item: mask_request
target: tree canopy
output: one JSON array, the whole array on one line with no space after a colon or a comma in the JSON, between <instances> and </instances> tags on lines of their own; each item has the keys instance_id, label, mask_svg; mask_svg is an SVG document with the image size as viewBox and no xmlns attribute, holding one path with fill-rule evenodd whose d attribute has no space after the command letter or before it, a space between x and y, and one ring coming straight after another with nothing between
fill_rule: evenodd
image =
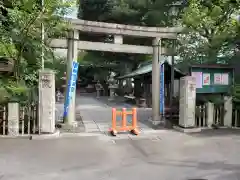
<instances>
[{"instance_id":1,"label":"tree canopy","mask_svg":"<svg viewBox=\"0 0 240 180\"><path fill-rule=\"evenodd\" d=\"M78 17L86 20L135 25L148 26L161 26L165 27L174 26L183 26L188 30L178 37L178 51L180 60L178 61L186 64L191 63L229 63L229 61L234 55L239 54L239 43L240 27L236 17L240 14L240 0L137 0L81 0L79 3ZM40 0L6 0L0 2L0 19L1 23L0 32L1 36L0 47L0 55L14 59L14 76L9 79L18 82L23 81L30 86L36 84L37 80L37 71L41 66L41 49L44 49L46 65L50 67L56 66L57 58L53 54L48 45L48 37L58 37L68 28L68 24L62 18L69 13L74 0L62 1L47 0L42 8ZM123 73L137 67L141 61L151 60L151 56L131 54L122 54L102 52L89 52L79 54L79 60L86 63L104 65L117 65L117 69L118 73ZM82 34L82 39L107 42L112 42L114 37L110 36ZM124 43L129 44L151 45L151 39L143 38L134 38L128 37L124 39ZM41 26L42 22L45 26L45 42L41 43ZM61 69L63 65L60 63L59 68ZM219 57L222 57L220 62Z\"/></svg>"},{"instance_id":2,"label":"tree canopy","mask_svg":"<svg viewBox=\"0 0 240 180\"><path fill-rule=\"evenodd\" d=\"M78 17L86 20L99 21L137 25L148 26L170 26L179 25L185 27L189 30L179 37L179 55L181 60L199 63L216 63L219 56L223 56L227 59L231 58L234 54L234 50L236 46L236 40L239 35L239 23L235 17L239 14L239 9L240 5L238 0L192 0L186 1L182 0L178 1L174 0L121 0L123 1L115 0L81 0L79 7L79 12ZM139 40L128 38L126 42L134 43L136 41L141 44L147 43L146 40ZM104 59L111 59L113 62L113 57L109 58L105 55ZM173 7L175 8L175 13L172 13ZM136 59L139 58L135 56L130 59ZM135 62L131 61L127 58L127 63L128 62ZM128 54L126 57L130 57L133 56Z\"/></svg>"},{"instance_id":3,"label":"tree canopy","mask_svg":"<svg viewBox=\"0 0 240 180\"><path fill-rule=\"evenodd\" d=\"M0 28L0 56L8 57L14 60L14 76L5 77L1 77L1 81L5 83L5 87L13 87L20 83L22 87L32 87L37 84L38 78L38 71L41 67L41 49L44 48L44 58L47 64L51 64L56 59L48 45L48 37L57 36L61 34L68 27L67 23L62 19L67 14L68 14L72 5L73 1L63 1L47 0L42 8L40 0L12 0L10 1L3 1L4 3L0 4L0 18L2 26ZM45 25L45 40L42 44L41 33L41 24ZM9 90L12 88L4 88Z\"/></svg>"},{"instance_id":4,"label":"tree canopy","mask_svg":"<svg viewBox=\"0 0 240 180\"><path fill-rule=\"evenodd\" d=\"M194 61L204 63L217 63L219 57L224 57L227 59L231 58L234 54L234 51L236 47L236 41L239 34L239 24L238 20L236 16L239 12L240 5L239 1L229 0L222 1L220 0L208 0L204 1L194 0L189 0L189 6L185 8L184 13L182 17L182 25L188 28L189 31L190 32L180 38L181 42L181 56L188 61ZM200 59L197 57L201 57Z\"/></svg>"},{"instance_id":5,"label":"tree canopy","mask_svg":"<svg viewBox=\"0 0 240 180\"><path fill-rule=\"evenodd\" d=\"M181 11L186 4L182 0L181 2L174 0L121 0L81 0L79 6L78 17L85 20L98 21L114 23L135 25L148 26L171 26L174 20L180 19L178 17L171 13L172 6L178 2L177 8ZM131 54L104 53L97 52L90 52L82 59L90 61L89 56L93 59L97 59L104 63L109 62L118 64L119 69L118 72L126 73L126 71L130 71L138 66L142 61L151 60L151 56ZM151 45L151 39L144 39L128 37L123 39L124 43L128 44L132 44ZM113 41L112 36L90 36L91 40L98 41Z\"/></svg>"}]
</instances>

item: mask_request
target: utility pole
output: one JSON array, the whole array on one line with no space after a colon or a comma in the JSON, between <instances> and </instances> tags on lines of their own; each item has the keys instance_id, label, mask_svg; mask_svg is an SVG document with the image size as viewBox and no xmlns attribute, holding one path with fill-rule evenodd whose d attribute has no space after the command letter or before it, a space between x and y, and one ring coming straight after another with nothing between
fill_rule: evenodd
<instances>
[{"instance_id":1,"label":"utility pole","mask_svg":"<svg viewBox=\"0 0 240 180\"><path fill-rule=\"evenodd\" d=\"M173 108L173 104L174 90L174 84L175 68L175 56L174 58L175 54L175 40L173 40L172 44L173 54L171 58L171 79L170 94L170 100L169 104L170 108L172 108ZM170 113L170 121L172 124L173 118L173 110L171 109Z\"/></svg>"},{"instance_id":2,"label":"utility pole","mask_svg":"<svg viewBox=\"0 0 240 180\"><path fill-rule=\"evenodd\" d=\"M44 37L45 31L44 26L44 22L42 22L41 25L41 41L42 45L41 50L41 66L43 70L44 68L44 43L45 35ZM44 11L44 0L41 0L41 3L42 11Z\"/></svg>"}]
</instances>

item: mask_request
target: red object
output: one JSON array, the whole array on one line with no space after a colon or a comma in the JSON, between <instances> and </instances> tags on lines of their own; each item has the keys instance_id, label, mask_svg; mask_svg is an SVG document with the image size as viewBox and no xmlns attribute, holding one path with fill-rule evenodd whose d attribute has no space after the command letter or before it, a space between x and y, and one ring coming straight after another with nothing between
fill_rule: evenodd
<instances>
[{"instance_id":1,"label":"red object","mask_svg":"<svg viewBox=\"0 0 240 180\"><path fill-rule=\"evenodd\" d=\"M116 108L112 108L112 128L110 130L111 134L115 136L119 132L124 132L129 131L136 135L140 134L137 128L137 112L136 108L132 108L132 111L126 111L126 108L123 108L122 111L117 111ZM132 123L129 127L127 124L127 120L126 119L127 115L132 115ZM117 121L117 116L121 116L122 118L122 122L120 128L118 125L117 127L116 119Z\"/></svg>"}]
</instances>

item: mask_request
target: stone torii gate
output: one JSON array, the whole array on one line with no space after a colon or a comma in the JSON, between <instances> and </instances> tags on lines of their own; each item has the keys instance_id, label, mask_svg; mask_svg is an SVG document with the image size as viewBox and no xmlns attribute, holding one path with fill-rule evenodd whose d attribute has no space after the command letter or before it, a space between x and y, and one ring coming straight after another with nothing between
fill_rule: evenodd
<instances>
[{"instance_id":1,"label":"stone torii gate","mask_svg":"<svg viewBox=\"0 0 240 180\"><path fill-rule=\"evenodd\" d=\"M123 53L151 54L153 55L152 70L152 119L154 123L158 122L160 119L159 113L160 99L160 68L158 60L158 55L172 55L173 51L172 52L165 48L161 47L161 39L176 39L177 34L181 32L183 28L173 27L162 28L160 27L147 27L137 26L118 24L98 22L92 21L88 21L77 19L68 19L72 27L72 31L69 31L69 37L65 39L52 39L50 46L53 48L58 48L67 49L67 59L68 63L67 74L67 80L70 76L71 68L72 61L77 61L78 51L81 50L86 50L105 51ZM112 35L114 36L114 42L112 43L95 42L87 41L81 41L79 38L79 32L98 33ZM145 46L135 45L123 44L123 36L145 37L152 38L152 46ZM74 92L72 97L73 99L69 105L69 112L67 116L67 125L75 125L75 98L76 92Z\"/></svg>"}]
</instances>

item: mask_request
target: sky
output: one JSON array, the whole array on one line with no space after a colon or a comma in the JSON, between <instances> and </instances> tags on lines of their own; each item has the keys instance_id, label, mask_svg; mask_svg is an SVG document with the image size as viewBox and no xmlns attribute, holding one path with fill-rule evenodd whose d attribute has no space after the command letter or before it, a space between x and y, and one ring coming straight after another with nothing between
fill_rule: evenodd
<instances>
[{"instance_id":1,"label":"sky","mask_svg":"<svg viewBox=\"0 0 240 180\"><path fill-rule=\"evenodd\" d=\"M76 4L73 8L73 11L68 15L65 16L69 18L77 19L78 6L77 8ZM65 49L55 49L54 52L55 52L57 56L61 56L66 57L67 55L67 50Z\"/></svg>"},{"instance_id":2,"label":"sky","mask_svg":"<svg viewBox=\"0 0 240 180\"><path fill-rule=\"evenodd\" d=\"M78 7L77 9L76 5L74 8L73 6L73 11L68 15L67 16L67 17L72 18L77 18Z\"/></svg>"}]
</instances>

